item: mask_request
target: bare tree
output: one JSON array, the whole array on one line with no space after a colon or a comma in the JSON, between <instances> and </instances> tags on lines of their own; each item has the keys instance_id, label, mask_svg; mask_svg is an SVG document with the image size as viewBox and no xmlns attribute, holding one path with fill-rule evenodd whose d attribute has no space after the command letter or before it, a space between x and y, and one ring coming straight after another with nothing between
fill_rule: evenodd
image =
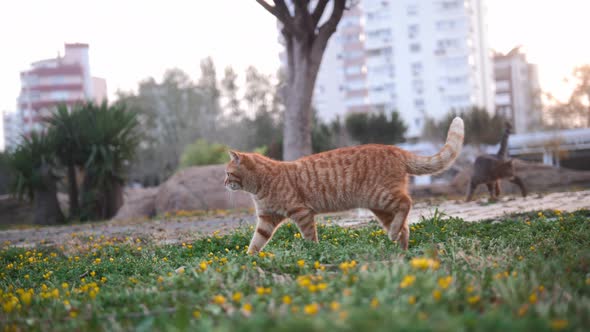
<instances>
[{"instance_id":1,"label":"bare tree","mask_svg":"<svg viewBox=\"0 0 590 332\"><path fill-rule=\"evenodd\" d=\"M287 55L286 105L283 148L284 160L293 160L312 152L311 135L311 125L312 115L311 104L314 87L321 61L329 39L335 31L345 9L346 0L317 0L312 10L309 0L292 0L292 6L288 6L284 0L272 0L273 5L264 0L255 0L263 7L280 21L282 25L282 34L284 38ZM332 2L332 11L328 18L319 24L329 2Z\"/></svg>"}]
</instances>

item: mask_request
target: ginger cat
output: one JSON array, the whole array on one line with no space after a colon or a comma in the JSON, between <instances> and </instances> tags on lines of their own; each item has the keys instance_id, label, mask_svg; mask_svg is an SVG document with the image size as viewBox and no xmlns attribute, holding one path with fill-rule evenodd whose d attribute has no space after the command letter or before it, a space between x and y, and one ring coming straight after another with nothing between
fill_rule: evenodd
<instances>
[{"instance_id":1,"label":"ginger cat","mask_svg":"<svg viewBox=\"0 0 590 332\"><path fill-rule=\"evenodd\" d=\"M440 172L452 165L462 148L464 133L463 121L458 117L453 120L449 129L446 144L436 155L428 157L419 156L394 146L372 144L341 148L304 157L294 161L284 162L276 161L258 154L230 151L231 160L226 167L226 177L224 183L229 190L241 190L250 193L254 201L258 218L255 232L249 246L249 253L254 254L263 249L281 223L287 218L292 219L298 226L304 238L317 243L318 239L314 216L319 213L333 212L357 208L366 208L371 210L379 220L392 241L398 241L404 250L408 249L409 227L406 220L411 207L412 201L408 194L408 174L416 175L429 174Z\"/></svg>"}]
</instances>

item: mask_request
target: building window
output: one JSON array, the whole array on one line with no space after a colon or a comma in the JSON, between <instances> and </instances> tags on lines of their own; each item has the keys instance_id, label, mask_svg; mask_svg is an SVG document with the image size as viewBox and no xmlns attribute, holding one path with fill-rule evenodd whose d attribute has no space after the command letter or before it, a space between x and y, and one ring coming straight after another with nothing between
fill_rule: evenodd
<instances>
[{"instance_id":1,"label":"building window","mask_svg":"<svg viewBox=\"0 0 590 332\"><path fill-rule=\"evenodd\" d=\"M418 76L422 73L423 67L421 62L415 62L411 64L412 72L413 76Z\"/></svg>"},{"instance_id":2,"label":"building window","mask_svg":"<svg viewBox=\"0 0 590 332\"><path fill-rule=\"evenodd\" d=\"M424 100L422 99L415 99L414 102L414 106L417 108L423 108L424 106Z\"/></svg>"},{"instance_id":3,"label":"building window","mask_svg":"<svg viewBox=\"0 0 590 332\"><path fill-rule=\"evenodd\" d=\"M439 1L437 4L437 9L440 11L453 10L458 9L463 7L463 0L446 0L444 1Z\"/></svg>"},{"instance_id":4,"label":"building window","mask_svg":"<svg viewBox=\"0 0 590 332\"><path fill-rule=\"evenodd\" d=\"M421 48L420 44L418 43L414 43L410 44L410 51L414 53L420 52Z\"/></svg>"},{"instance_id":5,"label":"building window","mask_svg":"<svg viewBox=\"0 0 590 332\"><path fill-rule=\"evenodd\" d=\"M417 37L419 32L419 25L417 24L413 24L408 26L408 38L412 39Z\"/></svg>"},{"instance_id":6,"label":"building window","mask_svg":"<svg viewBox=\"0 0 590 332\"><path fill-rule=\"evenodd\" d=\"M496 84L496 90L499 91L506 91L510 90L510 81L506 80L499 80L495 82Z\"/></svg>"},{"instance_id":7,"label":"building window","mask_svg":"<svg viewBox=\"0 0 590 332\"><path fill-rule=\"evenodd\" d=\"M348 66L346 67L345 68L345 73L348 75L357 75L362 73L362 66Z\"/></svg>"},{"instance_id":8,"label":"building window","mask_svg":"<svg viewBox=\"0 0 590 332\"><path fill-rule=\"evenodd\" d=\"M418 13L418 8L417 4L409 4L406 9L408 17L409 16L416 16Z\"/></svg>"}]
</instances>

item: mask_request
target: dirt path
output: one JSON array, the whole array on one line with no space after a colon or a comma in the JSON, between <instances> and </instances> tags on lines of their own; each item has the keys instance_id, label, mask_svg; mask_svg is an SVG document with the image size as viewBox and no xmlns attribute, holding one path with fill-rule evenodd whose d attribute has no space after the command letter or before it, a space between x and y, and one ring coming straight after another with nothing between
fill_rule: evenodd
<instances>
[{"instance_id":1,"label":"dirt path","mask_svg":"<svg viewBox=\"0 0 590 332\"><path fill-rule=\"evenodd\" d=\"M114 237L139 237L156 241L160 243L181 243L217 231L224 233L228 232L242 225L254 224L255 218L251 215L241 215L201 218L173 218L165 220L154 220L118 221L49 227L40 227L0 231L0 244L8 241L17 246L34 246L38 244L57 245L68 242L72 237L72 233L80 235ZM590 190L584 191L553 193L544 195L534 194L526 198L510 196L504 197L497 203L488 204L486 199L468 203L457 201L446 201L434 204L426 202L416 203L409 217L411 223L418 222L421 217L431 217L437 209L447 215L459 217L469 221L474 221L499 218L509 214L548 209L558 209L564 211L573 211L585 208L590 210ZM337 215L334 219L343 226L353 226L365 223L371 220L372 216L363 210L359 210Z\"/></svg>"}]
</instances>

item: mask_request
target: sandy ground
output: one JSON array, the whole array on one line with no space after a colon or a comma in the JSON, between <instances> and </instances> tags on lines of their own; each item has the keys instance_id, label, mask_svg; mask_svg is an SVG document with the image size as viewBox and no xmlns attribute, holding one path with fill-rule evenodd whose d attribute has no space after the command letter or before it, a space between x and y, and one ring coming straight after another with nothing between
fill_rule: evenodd
<instances>
[{"instance_id":1,"label":"sandy ground","mask_svg":"<svg viewBox=\"0 0 590 332\"><path fill-rule=\"evenodd\" d=\"M242 225L255 224L255 218L251 215L243 214L219 217L175 218L164 220L142 220L114 221L63 226L12 229L0 231L0 244L9 241L13 245L26 247L40 244L49 245L58 245L70 242L73 237L72 233L78 235L114 237L137 237L162 243L178 243L188 241L217 231L225 233ZM582 191L545 194L533 194L526 198L511 196L502 197L499 202L489 203L485 198L469 203L453 200L435 203L421 202L415 204L409 216L411 224L420 221L421 217L431 217L437 209L445 215L459 217L469 221L476 221L488 219L498 219L506 215L544 209L558 209L564 211L573 211L581 209L590 209L590 190ZM369 211L359 210L334 215L333 219L339 224L345 226L358 226L371 220L372 216Z\"/></svg>"}]
</instances>

